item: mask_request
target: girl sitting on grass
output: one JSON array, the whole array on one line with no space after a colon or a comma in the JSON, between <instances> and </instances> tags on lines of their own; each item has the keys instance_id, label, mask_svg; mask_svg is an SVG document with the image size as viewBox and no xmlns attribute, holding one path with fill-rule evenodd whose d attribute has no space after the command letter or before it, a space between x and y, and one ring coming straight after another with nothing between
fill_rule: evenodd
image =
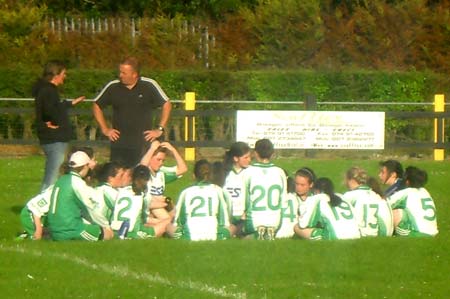
<instances>
[{"instance_id":1,"label":"girl sitting on grass","mask_svg":"<svg viewBox=\"0 0 450 299\"><path fill-rule=\"evenodd\" d=\"M307 198L304 210L299 217L299 223L293 228L298 236L305 239L313 239L317 240L322 239L334 240L339 239L355 239L360 238L360 234L358 226L353 213L352 207L340 197L334 193L334 187L332 181L327 178L318 178L315 182L313 187L315 195Z\"/></svg>"},{"instance_id":2,"label":"girl sitting on grass","mask_svg":"<svg viewBox=\"0 0 450 299\"><path fill-rule=\"evenodd\" d=\"M399 191L387 198L393 210L394 218L395 234L401 236L434 236L438 234L436 215L436 208L433 200L430 194L424 187L427 182L428 177L425 171L413 166L410 166L405 169L404 178L406 188Z\"/></svg>"},{"instance_id":3,"label":"girl sitting on grass","mask_svg":"<svg viewBox=\"0 0 450 299\"><path fill-rule=\"evenodd\" d=\"M119 189L113 210L113 214L111 222L111 226L115 233L117 234L124 222L128 222L129 228L125 238L138 239L144 239L162 236L165 232L170 220L168 219L160 221L151 225L146 225L146 221L149 209L148 207L150 202L147 197L147 185L150 178L150 171L148 167L143 165L138 165L133 170L131 184L125 187Z\"/></svg>"},{"instance_id":4,"label":"girl sitting on grass","mask_svg":"<svg viewBox=\"0 0 450 299\"><path fill-rule=\"evenodd\" d=\"M222 188L210 182L211 172L211 164L206 160L200 160L195 163L194 172L196 181L195 184L183 190L179 196L175 209L176 212L173 224L170 229L172 237L190 240L211 240L226 239L230 237L230 230L229 232L230 221L224 192Z\"/></svg>"}]
</instances>

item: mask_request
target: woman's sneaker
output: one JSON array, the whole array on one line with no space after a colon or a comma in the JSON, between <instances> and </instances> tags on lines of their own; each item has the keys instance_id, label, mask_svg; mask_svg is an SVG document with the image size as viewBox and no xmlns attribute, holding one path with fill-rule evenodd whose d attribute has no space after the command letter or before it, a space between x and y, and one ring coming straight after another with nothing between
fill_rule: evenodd
<instances>
[{"instance_id":1,"label":"woman's sneaker","mask_svg":"<svg viewBox=\"0 0 450 299\"><path fill-rule=\"evenodd\" d=\"M25 232L20 233L16 236L14 240L17 241L22 241L30 238L27 232L23 231Z\"/></svg>"}]
</instances>

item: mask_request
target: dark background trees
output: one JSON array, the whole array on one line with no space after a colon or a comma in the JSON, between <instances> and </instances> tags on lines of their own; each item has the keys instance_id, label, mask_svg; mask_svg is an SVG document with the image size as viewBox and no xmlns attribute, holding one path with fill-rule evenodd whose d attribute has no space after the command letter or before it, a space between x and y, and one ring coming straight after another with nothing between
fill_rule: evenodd
<instances>
[{"instance_id":1,"label":"dark background trees","mask_svg":"<svg viewBox=\"0 0 450 299\"><path fill-rule=\"evenodd\" d=\"M244 7L253 7L257 5L258 0L168 0L130 0L126 1L108 0L35 0L36 5L46 5L53 14L64 15L68 13L85 14L92 16L107 15L111 16L127 14L131 16L140 17L146 16L153 17L163 14L173 18L176 14L182 14L186 16L205 16L215 18L219 18L225 14L229 13L233 13Z\"/></svg>"},{"instance_id":2,"label":"dark background trees","mask_svg":"<svg viewBox=\"0 0 450 299\"><path fill-rule=\"evenodd\" d=\"M450 70L450 0L370 0L187 0L183 1L169 0L146 1L142 0L119 1L109 0L0 0L0 62L4 65L40 65L49 58L64 57L72 67L93 68L113 68L120 58L128 54L138 55L148 67L160 69L219 69L228 70L271 69L304 69L327 70L360 69L400 71L425 70L447 74Z\"/></svg>"}]
</instances>

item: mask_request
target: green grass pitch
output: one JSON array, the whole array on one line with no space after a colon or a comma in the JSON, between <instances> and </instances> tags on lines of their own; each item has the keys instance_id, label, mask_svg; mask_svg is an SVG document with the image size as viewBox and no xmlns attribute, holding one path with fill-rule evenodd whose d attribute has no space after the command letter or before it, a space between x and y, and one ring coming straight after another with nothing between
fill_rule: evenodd
<instances>
[{"instance_id":1,"label":"green grass pitch","mask_svg":"<svg viewBox=\"0 0 450 299\"><path fill-rule=\"evenodd\" d=\"M44 159L41 155L17 158L0 158L0 296L4 298L246 298L450 298L449 261L449 242L450 211L449 207L450 166L448 161L439 162L420 160L401 161L404 166L414 165L427 170L429 177L427 188L435 200L440 234L434 238L375 238L346 241L326 241L278 240L274 241L234 240L211 242L192 242L166 239L117 241L90 243L84 242L12 241L20 229L19 212L28 199L37 193L43 172ZM334 181L337 191L344 192L343 174L351 166L357 165L363 167L373 175L378 175L378 160L313 159L284 159L273 161L291 173L304 165L314 169L318 176L328 176ZM178 192L190 183L192 175L188 173L180 180L167 186L168 194L175 198Z\"/></svg>"}]
</instances>

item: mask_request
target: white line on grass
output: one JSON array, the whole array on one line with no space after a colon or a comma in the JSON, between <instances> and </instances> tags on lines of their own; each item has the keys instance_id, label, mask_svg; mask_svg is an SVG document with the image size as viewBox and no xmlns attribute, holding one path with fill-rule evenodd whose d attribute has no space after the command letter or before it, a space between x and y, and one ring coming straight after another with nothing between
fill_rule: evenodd
<instances>
[{"instance_id":1,"label":"white line on grass","mask_svg":"<svg viewBox=\"0 0 450 299\"><path fill-rule=\"evenodd\" d=\"M28 255L33 255L39 257L46 257L57 258L65 261L69 261L82 266L95 270L129 279L131 277L135 279L159 284L198 291L211 294L216 296L240 299L246 299L246 293L236 293L226 290L226 287L218 288L210 286L204 283L192 281L177 281L173 282L168 279L163 277L158 274L142 273L136 273L131 271L126 267L117 265L101 264L95 264L84 258L66 254L52 253L45 252L29 249L22 248L17 245L16 247L11 247L0 244L0 250L27 254Z\"/></svg>"}]
</instances>

